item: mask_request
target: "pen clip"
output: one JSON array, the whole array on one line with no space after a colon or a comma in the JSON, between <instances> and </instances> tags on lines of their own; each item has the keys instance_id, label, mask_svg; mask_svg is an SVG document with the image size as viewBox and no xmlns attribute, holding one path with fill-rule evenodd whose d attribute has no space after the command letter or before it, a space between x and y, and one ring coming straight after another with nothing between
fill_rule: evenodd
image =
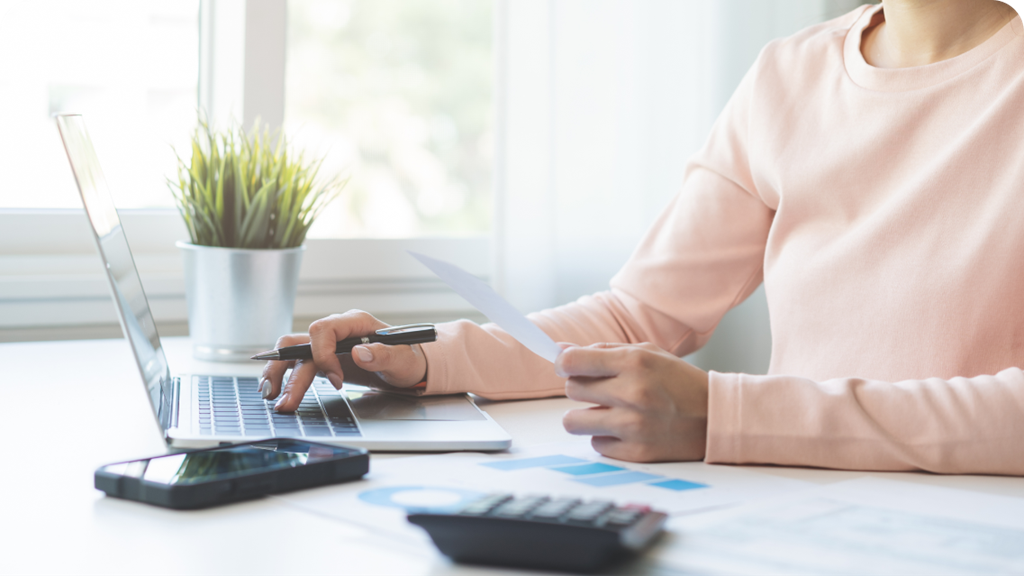
<instances>
[{"instance_id":1,"label":"pen clip","mask_svg":"<svg viewBox=\"0 0 1024 576\"><path fill-rule=\"evenodd\" d=\"M430 323L416 323L407 325L393 326L381 329L375 331L376 334L382 336L386 336L421 331L421 330L434 329L434 324Z\"/></svg>"}]
</instances>

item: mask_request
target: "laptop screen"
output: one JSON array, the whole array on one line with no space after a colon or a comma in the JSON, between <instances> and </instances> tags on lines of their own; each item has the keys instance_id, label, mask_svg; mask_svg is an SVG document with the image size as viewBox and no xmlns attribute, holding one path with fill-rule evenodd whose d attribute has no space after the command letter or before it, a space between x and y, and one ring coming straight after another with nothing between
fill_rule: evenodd
<instances>
[{"instance_id":1,"label":"laptop screen","mask_svg":"<svg viewBox=\"0 0 1024 576\"><path fill-rule=\"evenodd\" d=\"M159 338L153 317L126 238L82 117L78 115L57 115L56 121L107 272L123 331L130 343L146 386L149 399L156 417L164 430L170 427L173 394L169 369Z\"/></svg>"}]
</instances>

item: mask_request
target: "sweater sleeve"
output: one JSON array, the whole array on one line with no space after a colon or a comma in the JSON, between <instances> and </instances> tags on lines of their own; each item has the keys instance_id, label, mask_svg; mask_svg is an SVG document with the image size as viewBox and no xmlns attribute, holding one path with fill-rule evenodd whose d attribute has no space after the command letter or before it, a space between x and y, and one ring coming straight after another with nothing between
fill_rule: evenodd
<instances>
[{"instance_id":1,"label":"sweater sleeve","mask_svg":"<svg viewBox=\"0 0 1024 576\"><path fill-rule=\"evenodd\" d=\"M652 343L681 357L704 345L724 314L751 294L762 281L765 246L774 211L756 192L747 154L748 109L756 65L743 81L717 121L704 148L687 164L682 188L655 223L622 270L612 280L610 290L583 298L567 305L533 314L528 317L556 341L587 345L599 342ZM460 321L439 325L437 342L423 345L428 365L427 393L472 392L491 399L506 399L563 395L565 382L555 374L551 363L534 355L495 325Z\"/></svg>"},{"instance_id":2,"label":"sweater sleeve","mask_svg":"<svg viewBox=\"0 0 1024 576\"><path fill-rule=\"evenodd\" d=\"M793 376L763 376L711 373L707 451L708 463L765 463L847 469L896 471L917 470L955 474L969 473L1024 475L1024 371L1010 367L996 374L966 378L910 380L894 382L848 378L818 382Z\"/></svg>"}]
</instances>

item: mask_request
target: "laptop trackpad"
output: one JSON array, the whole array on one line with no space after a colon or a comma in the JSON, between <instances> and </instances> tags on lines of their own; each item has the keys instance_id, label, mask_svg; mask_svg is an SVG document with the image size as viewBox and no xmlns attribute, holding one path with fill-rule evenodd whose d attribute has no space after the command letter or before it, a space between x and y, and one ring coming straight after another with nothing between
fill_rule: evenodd
<instances>
[{"instance_id":1,"label":"laptop trackpad","mask_svg":"<svg viewBox=\"0 0 1024 576\"><path fill-rule=\"evenodd\" d=\"M357 418L361 420L440 420L449 421L482 420L487 419L465 394L438 396L411 396L368 390L345 390L346 395Z\"/></svg>"}]
</instances>

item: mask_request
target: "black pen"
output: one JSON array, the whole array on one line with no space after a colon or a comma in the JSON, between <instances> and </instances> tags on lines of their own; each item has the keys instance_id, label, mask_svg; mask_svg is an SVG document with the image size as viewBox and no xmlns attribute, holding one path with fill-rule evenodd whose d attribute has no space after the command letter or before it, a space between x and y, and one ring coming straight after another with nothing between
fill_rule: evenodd
<instances>
[{"instance_id":1,"label":"black pen","mask_svg":"<svg viewBox=\"0 0 1024 576\"><path fill-rule=\"evenodd\" d=\"M436 341L436 331L433 324L412 324L385 328L365 336L347 338L336 343L336 354L351 353L353 347L361 344L380 343L388 345L406 345ZM295 360L312 359L312 350L310 344L301 344L259 353L250 358L254 360Z\"/></svg>"}]
</instances>

